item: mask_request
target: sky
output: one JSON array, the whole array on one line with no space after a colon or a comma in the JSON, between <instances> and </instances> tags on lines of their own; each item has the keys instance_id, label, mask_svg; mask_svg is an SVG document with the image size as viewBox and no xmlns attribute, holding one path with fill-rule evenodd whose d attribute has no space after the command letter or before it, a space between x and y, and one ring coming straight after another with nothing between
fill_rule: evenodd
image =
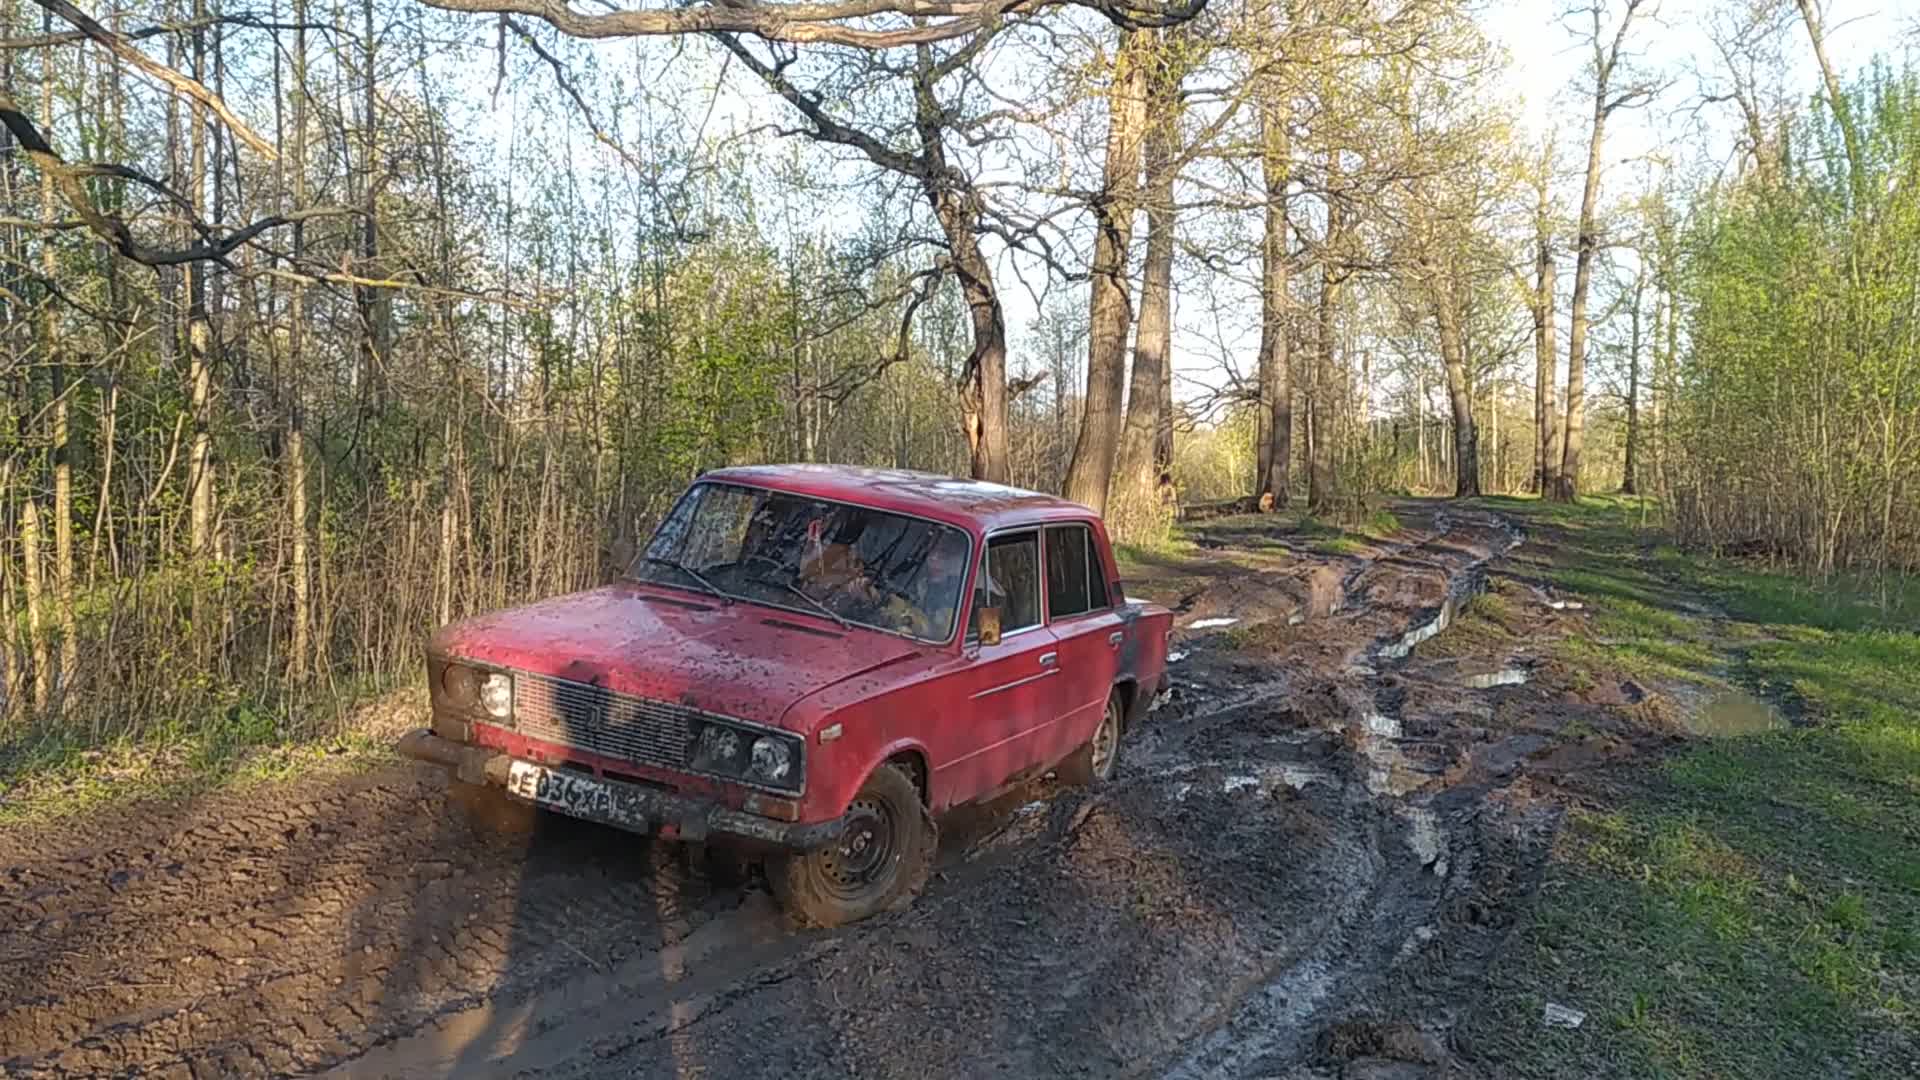
<instances>
[{"instance_id":1,"label":"sky","mask_svg":"<svg viewBox=\"0 0 1920 1080\"><path fill-rule=\"evenodd\" d=\"M1564 92L1580 73L1587 57L1584 48L1557 14L1562 4L1555 0L1491 0L1482 24L1509 54L1505 84L1523 103L1523 115L1531 129L1544 132L1556 117L1570 113ZM1829 56L1842 71L1858 70L1876 53L1898 53L1920 19L1920 0L1827 0ZM1636 22L1634 37L1641 43L1638 49L1650 63L1676 74L1693 64L1709 68L1717 59L1699 25L1707 10L1734 7L1752 0L1661 0L1647 25ZM1613 129L1624 157L1643 152L1658 142L1662 131L1671 130L1673 112L1691 106L1696 84L1692 77L1681 73L1659 106L1624 117ZM1796 23L1787 43L1795 78L1809 95L1817 88L1818 74L1805 34Z\"/></svg>"}]
</instances>

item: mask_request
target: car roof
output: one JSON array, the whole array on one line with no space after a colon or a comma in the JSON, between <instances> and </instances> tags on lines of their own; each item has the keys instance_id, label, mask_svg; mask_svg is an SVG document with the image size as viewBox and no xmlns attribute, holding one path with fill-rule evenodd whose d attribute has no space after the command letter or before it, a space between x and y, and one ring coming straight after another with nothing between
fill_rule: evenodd
<instances>
[{"instance_id":1,"label":"car roof","mask_svg":"<svg viewBox=\"0 0 1920 1080\"><path fill-rule=\"evenodd\" d=\"M999 484L917 471L816 464L785 464L721 468L704 473L697 479L761 487L909 514L983 531L1014 525L1061 520L1082 520L1098 517L1090 508L1063 498Z\"/></svg>"}]
</instances>

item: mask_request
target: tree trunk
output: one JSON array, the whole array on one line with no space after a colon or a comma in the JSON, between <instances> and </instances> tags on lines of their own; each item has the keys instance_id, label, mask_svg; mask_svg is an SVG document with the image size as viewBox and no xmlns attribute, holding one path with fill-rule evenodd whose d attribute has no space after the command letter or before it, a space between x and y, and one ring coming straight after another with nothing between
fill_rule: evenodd
<instances>
[{"instance_id":1,"label":"tree trunk","mask_svg":"<svg viewBox=\"0 0 1920 1080\"><path fill-rule=\"evenodd\" d=\"M1637 445L1639 441L1639 392L1641 371L1642 325L1642 312L1645 287L1645 276L1644 272L1636 278L1631 316L1628 393L1626 401L1627 427L1625 440L1622 494L1637 495Z\"/></svg>"},{"instance_id":2,"label":"tree trunk","mask_svg":"<svg viewBox=\"0 0 1920 1080\"><path fill-rule=\"evenodd\" d=\"M1865 176L1862 168L1860 139L1849 104L1825 49L1824 31L1813 0L1795 0L1808 33L1811 44L1836 121L1840 127L1849 167L1849 183L1853 198L1855 213L1864 213L1864 188Z\"/></svg>"},{"instance_id":3,"label":"tree trunk","mask_svg":"<svg viewBox=\"0 0 1920 1080\"><path fill-rule=\"evenodd\" d=\"M1010 480L1005 321L989 263L980 251L977 239L982 213L978 192L955 179L957 174L948 163L943 138L945 111L934 94L932 56L922 49L915 81L916 127L927 171L919 178L948 244L951 264L968 308L972 332L972 347L959 383L963 427L969 445L971 474L976 479L1006 484Z\"/></svg>"},{"instance_id":4,"label":"tree trunk","mask_svg":"<svg viewBox=\"0 0 1920 1080\"><path fill-rule=\"evenodd\" d=\"M1289 287L1288 202L1291 150L1286 102L1270 98L1261 108L1262 172L1265 191L1265 219L1262 248L1262 309L1258 380L1266 436L1258 448L1261 481L1256 492L1256 501L1271 493L1275 509L1284 509L1290 498L1290 456L1292 437L1292 386L1289 351L1290 341L1286 319Z\"/></svg>"},{"instance_id":5,"label":"tree trunk","mask_svg":"<svg viewBox=\"0 0 1920 1080\"><path fill-rule=\"evenodd\" d=\"M1335 462L1338 422L1336 411L1344 393L1337 375L1336 310L1343 272L1334 264L1343 233L1343 205L1330 194L1327 203L1326 235L1321 263L1321 287L1318 302L1318 339L1314 353L1313 391L1310 399L1312 442L1309 470L1309 513L1322 517L1337 510L1338 495ZM1328 150L1326 164L1328 192L1336 192L1339 182L1338 150Z\"/></svg>"},{"instance_id":6,"label":"tree trunk","mask_svg":"<svg viewBox=\"0 0 1920 1080\"><path fill-rule=\"evenodd\" d=\"M1428 476L1427 465L1428 458L1426 436L1427 427L1426 390L1423 375L1416 374L1415 414L1416 426L1416 483L1422 490L1426 489Z\"/></svg>"},{"instance_id":7,"label":"tree trunk","mask_svg":"<svg viewBox=\"0 0 1920 1080\"><path fill-rule=\"evenodd\" d=\"M37 714L44 715L50 702L52 660L47 638L44 611L45 604L41 547L41 515L37 498L30 490L23 504L21 534L28 636L33 657L32 707Z\"/></svg>"},{"instance_id":8,"label":"tree trunk","mask_svg":"<svg viewBox=\"0 0 1920 1080\"><path fill-rule=\"evenodd\" d=\"M1557 339L1554 321L1556 269L1546 222L1546 192L1543 184L1540 196L1540 211L1536 249L1536 271L1533 311L1536 360L1535 397L1536 452L1533 489L1544 496L1552 496L1558 485L1560 454L1556 393Z\"/></svg>"},{"instance_id":9,"label":"tree trunk","mask_svg":"<svg viewBox=\"0 0 1920 1080\"><path fill-rule=\"evenodd\" d=\"M189 263L183 271L187 278L188 303L186 340L189 356L189 388L192 431L189 460L190 506L190 550L195 559L205 560L211 553L216 480L211 427L212 367L212 334L209 322L205 269ZM194 218L206 219L207 108L196 99L190 110L189 155L187 181ZM195 79L205 79L204 29L193 33L193 70ZM194 0L194 19L203 20L206 14L204 0Z\"/></svg>"},{"instance_id":10,"label":"tree trunk","mask_svg":"<svg viewBox=\"0 0 1920 1080\"><path fill-rule=\"evenodd\" d=\"M290 285L288 341L288 392L286 455L293 603L291 638L287 668L289 680L297 684L307 678L312 620L308 555L307 481L304 436L303 340L306 316L304 286L297 280ZM307 97L306 0L293 0L295 35L292 58L290 103L292 115L293 139L290 167L292 209L297 212L306 207ZM294 264L299 267L304 257L304 227L297 222L293 228L292 247Z\"/></svg>"},{"instance_id":11,"label":"tree trunk","mask_svg":"<svg viewBox=\"0 0 1920 1080\"><path fill-rule=\"evenodd\" d=\"M1142 138L1145 126L1148 73L1154 45L1151 30L1123 30L1115 57L1113 79L1108 95L1109 115L1103 190L1094 207L1096 234L1091 273L1087 383L1079 434L1064 486L1064 497L1104 513L1117 450L1126 373L1125 348L1133 317L1128 274L1134 216L1138 205Z\"/></svg>"},{"instance_id":12,"label":"tree trunk","mask_svg":"<svg viewBox=\"0 0 1920 1080\"><path fill-rule=\"evenodd\" d=\"M1435 303L1435 315L1443 363L1446 374L1453 426L1453 462L1455 477L1455 498L1475 497L1481 494L1479 481L1477 431L1473 414L1471 392L1468 381L1464 338L1459 324L1453 289L1450 283L1439 290Z\"/></svg>"},{"instance_id":13,"label":"tree trunk","mask_svg":"<svg viewBox=\"0 0 1920 1080\"><path fill-rule=\"evenodd\" d=\"M377 225L378 202L378 137L376 79L377 58L373 0L362 0L364 101L362 167L362 197L364 201L361 244L362 277L381 278ZM385 368L391 349L391 302L383 289L357 284L355 294L362 324L362 351L364 378L376 412L384 407Z\"/></svg>"},{"instance_id":14,"label":"tree trunk","mask_svg":"<svg viewBox=\"0 0 1920 1080\"><path fill-rule=\"evenodd\" d=\"M1179 146L1180 87L1164 67L1155 74L1148 131L1144 151L1147 238L1141 305L1125 418L1113 490L1116 503L1143 519L1157 515L1158 471L1155 460L1161 420L1161 395L1170 361L1171 337L1171 277L1175 243L1175 215L1173 192Z\"/></svg>"},{"instance_id":15,"label":"tree trunk","mask_svg":"<svg viewBox=\"0 0 1920 1080\"><path fill-rule=\"evenodd\" d=\"M56 709L71 691L78 667L72 522L72 473L69 412L64 351L57 321L57 307L52 297L48 297L42 312L43 360L49 367L51 383L52 463L54 488L52 510L55 543L54 588L60 632ZM59 214L51 176L43 172L40 210L44 220L54 222ZM54 121L54 79L49 71L43 81L43 121L51 131ZM42 241L42 270L48 282L57 281L58 269L54 243ZM52 22L43 19L43 26L50 31Z\"/></svg>"},{"instance_id":16,"label":"tree trunk","mask_svg":"<svg viewBox=\"0 0 1920 1080\"><path fill-rule=\"evenodd\" d=\"M989 264L979 250L975 237L979 210L952 192L930 192L952 251L953 263L970 315L973 337L972 351L965 368L961 390L964 426L969 442L972 477L999 483L1009 482L1008 407L1006 377L1006 331Z\"/></svg>"},{"instance_id":17,"label":"tree trunk","mask_svg":"<svg viewBox=\"0 0 1920 1080\"><path fill-rule=\"evenodd\" d=\"M1157 431L1155 444L1154 463L1157 469L1163 471L1171 470L1174 462L1174 403L1172 391L1172 358L1169 350L1166 362L1161 365L1161 380L1159 390L1160 403L1157 415Z\"/></svg>"},{"instance_id":18,"label":"tree trunk","mask_svg":"<svg viewBox=\"0 0 1920 1080\"><path fill-rule=\"evenodd\" d=\"M1566 419L1561 471L1554 494L1561 501L1572 501L1579 495L1579 472L1584 432L1584 393L1588 307L1593 265L1598 247L1596 208L1603 163L1604 132L1608 113L1606 98L1609 88L1603 77L1597 86L1579 224L1574 288L1571 300Z\"/></svg>"}]
</instances>

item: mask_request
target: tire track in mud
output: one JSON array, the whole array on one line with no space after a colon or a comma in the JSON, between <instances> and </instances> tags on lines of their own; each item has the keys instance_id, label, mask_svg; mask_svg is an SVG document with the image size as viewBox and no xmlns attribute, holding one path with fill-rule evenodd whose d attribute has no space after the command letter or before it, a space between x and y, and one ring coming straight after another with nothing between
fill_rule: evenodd
<instances>
[{"instance_id":1,"label":"tire track in mud","mask_svg":"<svg viewBox=\"0 0 1920 1080\"><path fill-rule=\"evenodd\" d=\"M525 843L490 843L446 819L438 776L402 767L350 791L249 813L229 806L226 820L171 830L163 819L138 843L126 838L74 855L15 863L4 874L27 888L7 890L0 941L0 1070L21 1075L163 1073L196 1067L219 1076L307 1071L354 1054L487 994L577 967L586 948L617 958L636 946L622 941L650 928L664 941L727 906L725 898L669 861L608 857L633 844L556 821ZM529 849L541 837L557 849L543 855Z\"/></svg>"},{"instance_id":2,"label":"tire track in mud","mask_svg":"<svg viewBox=\"0 0 1920 1080\"><path fill-rule=\"evenodd\" d=\"M1442 989L1458 983L1430 943L1468 952L1496 869L1521 862L1476 790L1379 791L1377 759L1400 743L1370 722L1399 719L1382 703L1392 671L1379 647L1444 612L1509 534L1499 519L1448 510L1341 576L1336 614L1303 623L1300 663L1257 673L1204 636L1190 637L1175 699L1131 738L1118 781L1094 794L1038 786L950 840L933 884L912 909L839 932L788 932L761 887L720 885L683 866L673 850L558 817L537 817L531 836L490 841L448 817L436 770L397 768L262 807L237 797L130 823L42 853L33 841L0 846L0 1071L10 1075L272 1075L336 1068L339 1075L511 1074L782 1077L814 1073L1235 1076L1303 1061L1340 1018L1387 1000L1386 986L1407 971Z\"/></svg>"}]
</instances>

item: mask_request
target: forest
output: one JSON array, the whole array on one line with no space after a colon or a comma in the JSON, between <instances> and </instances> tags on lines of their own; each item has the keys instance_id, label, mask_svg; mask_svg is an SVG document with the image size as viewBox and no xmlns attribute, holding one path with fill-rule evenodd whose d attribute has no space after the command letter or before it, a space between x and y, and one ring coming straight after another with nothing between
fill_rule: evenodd
<instances>
[{"instance_id":1,"label":"forest","mask_svg":"<svg viewBox=\"0 0 1920 1080\"><path fill-rule=\"evenodd\" d=\"M1911 23L1863 46L1842 5L1809 0L1562 0L1517 6L1454 0L742 1L624 9L515 0L141 0L122 6L0 0L0 756L180 736L214 726L262 740L327 730L344 705L418 674L423 636L454 617L597 583L617 574L685 483L708 467L776 459L931 469L1059 493L1103 511L1120 540L1151 549L1172 527L1156 481L1171 471L1182 503L1263 499L1331 521L1365 520L1387 495L1640 494L1688 549L1760 559L1816 582L1852 574L1892 581L1920 572L1920 91ZM1528 103L1513 88L1501 21L1539 23L1557 46L1550 100ZM1658 46L1678 33L1707 46L1678 60Z\"/></svg>"}]
</instances>

